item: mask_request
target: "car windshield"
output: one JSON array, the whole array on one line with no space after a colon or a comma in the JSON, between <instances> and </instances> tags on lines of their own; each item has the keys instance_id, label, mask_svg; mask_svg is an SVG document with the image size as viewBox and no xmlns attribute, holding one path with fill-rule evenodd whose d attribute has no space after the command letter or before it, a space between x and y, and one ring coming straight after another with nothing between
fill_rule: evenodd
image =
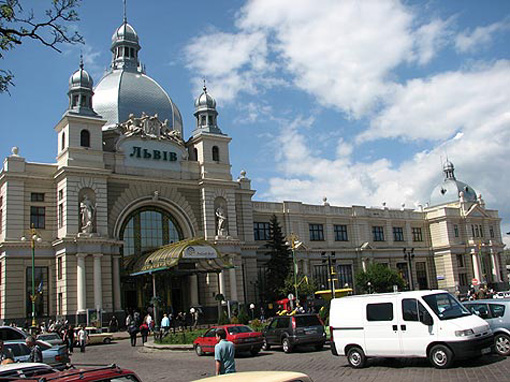
<instances>
[{"instance_id":1,"label":"car windshield","mask_svg":"<svg viewBox=\"0 0 510 382\"><path fill-rule=\"evenodd\" d=\"M249 327L247 326L235 326L233 327L229 327L228 330L229 334L232 335L242 333L249 333L254 331Z\"/></svg>"},{"instance_id":2,"label":"car windshield","mask_svg":"<svg viewBox=\"0 0 510 382\"><path fill-rule=\"evenodd\" d=\"M434 294L423 296L423 299L427 304L434 312L440 320L446 320L471 315L468 309L467 309L456 300L451 294L447 293L441 293L437 294Z\"/></svg>"}]
</instances>

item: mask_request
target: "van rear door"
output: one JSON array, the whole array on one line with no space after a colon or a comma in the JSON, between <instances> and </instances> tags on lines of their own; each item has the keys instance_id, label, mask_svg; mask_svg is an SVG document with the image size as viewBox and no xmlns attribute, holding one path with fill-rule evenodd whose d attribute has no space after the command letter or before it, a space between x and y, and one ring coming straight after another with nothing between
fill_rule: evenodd
<instances>
[{"instance_id":1,"label":"van rear door","mask_svg":"<svg viewBox=\"0 0 510 382\"><path fill-rule=\"evenodd\" d=\"M364 334L365 340L365 350L367 356L398 356L402 354L399 338L398 327L398 317L396 313L396 298L389 298L385 301L380 299L371 303L366 303L365 322Z\"/></svg>"}]
</instances>

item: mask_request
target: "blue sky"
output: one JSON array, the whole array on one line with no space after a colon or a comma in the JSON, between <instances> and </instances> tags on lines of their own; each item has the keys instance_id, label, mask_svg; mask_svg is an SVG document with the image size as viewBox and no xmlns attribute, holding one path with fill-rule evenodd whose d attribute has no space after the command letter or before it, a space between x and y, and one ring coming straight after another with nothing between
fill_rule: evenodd
<instances>
[{"instance_id":1,"label":"blue sky","mask_svg":"<svg viewBox=\"0 0 510 382\"><path fill-rule=\"evenodd\" d=\"M185 137L189 137L193 126L193 100L200 92L202 78L206 77L210 94L217 98L220 128L234 139L231 144L232 173L235 178L243 168L257 191L255 200L295 200L319 204L325 195L331 204L402 207L414 208L428 201L431 191L442 179L441 162L447 156L455 164L457 178L469 184L483 196L488 208L499 209L505 233L510 231L510 180L508 168L510 130L510 1L408 1L272 0L244 1L236 0L187 2L183 1L128 0L127 14L129 22L139 34L142 48L140 55L149 75L161 84L179 107L184 119ZM14 71L16 85L9 95L0 95L1 129L0 154L5 158L13 146L19 146L21 155L31 162L55 162L57 142L53 128L66 109L68 78L78 66L80 50L84 53L85 67L97 83L111 59L109 48L111 35L122 22L122 0L86 0L79 9L81 20L75 26L87 41L84 46L62 46L63 53L59 54L30 41L7 54L1 66ZM40 7L43 1L25 1L25 8Z\"/></svg>"}]
</instances>

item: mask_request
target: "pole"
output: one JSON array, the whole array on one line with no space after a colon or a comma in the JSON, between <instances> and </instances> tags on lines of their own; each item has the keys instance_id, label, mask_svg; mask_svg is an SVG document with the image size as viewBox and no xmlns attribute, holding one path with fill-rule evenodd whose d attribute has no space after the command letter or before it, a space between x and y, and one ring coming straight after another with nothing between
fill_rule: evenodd
<instances>
[{"instance_id":1,"label":"pole","mask_svg":"<svg viewBox=\"0 0 510 382\"><path fill-rule=\"evenodd\" d=\"M292 253L293 257L294 275L294 283L295 295L296 303L295 305L297 306L298 299L298 295L297 276L297 267L295 253L295 247L294 249L295 243L294 238L292 241Z\"/></svg>"},{"instance_id":2,"label":"pole","mask_svg":"<svg viewBox=\"0 0 510 382\"><path fill-rule=\"evenodd\" d=\"M152 281L153 297L154 323L154 327L156 327L158 322L157 319L157 308L158 302L156 296L156 285L155 274L156 273L152 272Z\"/></svg>"},{"instance_id":3,"label":"pole","mask_svg":"<svg viewBox=\"0 0 510 382\"><path fill-rule=\"evenodd\" d=\"M32 285L32 294L31 298L32 302L32 327L36 327L35 312L35 302L36 298L35 289L35 245L34 236L35 234L33 230L31 231L31 235L32 263L31 265L32 269L32 281L31 279Z\"/></svg>"}]
</instances>

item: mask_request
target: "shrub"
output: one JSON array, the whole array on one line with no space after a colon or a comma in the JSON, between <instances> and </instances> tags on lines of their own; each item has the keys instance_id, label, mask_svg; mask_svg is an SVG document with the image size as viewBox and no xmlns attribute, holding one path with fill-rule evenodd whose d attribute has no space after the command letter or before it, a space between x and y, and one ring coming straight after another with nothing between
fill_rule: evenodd
<instances>
[{"instance_id":1,"label":"shrub","mask_svg":"<svg viewBox=\"0 0 510 382\"><path fill-rule=\"evenodd\" d=\"M197 329L199 330L176 332L175 334L171 333L164 337L160 342L159 338L154 341L158 344L192 344L194 340L198 337L203 335L208 329Z\"/></svg>"},{"instance_id":2,"label":"shrub","mask_svg":"<svg viewBox=\"0 0 510 382\"><path fill-rule=\"evenodd\" d=\"M248 315L244 306L241 306L240 311L238 316L238 320L240 324L248 325L250 318Z\"/></svg>"}]
</instances>

